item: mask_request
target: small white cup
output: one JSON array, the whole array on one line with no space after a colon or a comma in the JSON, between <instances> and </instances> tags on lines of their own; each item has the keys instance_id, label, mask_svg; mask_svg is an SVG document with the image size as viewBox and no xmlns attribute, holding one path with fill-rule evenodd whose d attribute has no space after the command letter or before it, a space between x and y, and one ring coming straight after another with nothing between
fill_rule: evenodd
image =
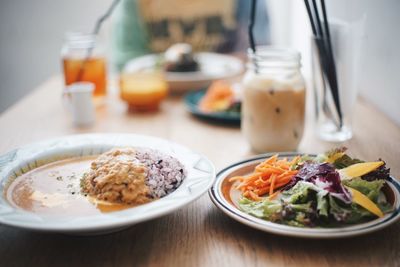
<instances>
[{"instance_id":1,"label":"small white cup","mask_svg":"<svg viewBox=\"0 0 400 267\"><path fill-rule=\"evenodd\" d=\"M78 82L70 85L65 88L63 96L65 104L67 108L72 114L73 119L73 123L77 126L88 126L94 123L95 119L95 110L92 96L94 88L94 84L89 82Z\"/></svg>"}]
</instances>

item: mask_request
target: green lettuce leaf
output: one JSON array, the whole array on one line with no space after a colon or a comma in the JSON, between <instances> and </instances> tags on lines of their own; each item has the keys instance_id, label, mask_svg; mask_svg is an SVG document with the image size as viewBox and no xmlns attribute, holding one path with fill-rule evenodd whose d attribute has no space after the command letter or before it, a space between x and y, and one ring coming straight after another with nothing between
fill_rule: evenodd
<instances>
[{"instance_id":1,"label":"green lettuce leaf","mask_svg":"<svg viewBox=\"0 0 400 267\"><path fill-rule=\"evenodd\" d=\"M361 178L352 178L354 179L343 180L342 183L347 186L355 189L361 192L376 204L381 209L383 213L387 213L393 209L392 205L387 201L385 194L381 190L385 183L385 180L379 180L367 181Z\"/></svg>"},{"instance_id":2,"label":"green lettuce leaf","mask_svg":"<svg viewBox=\"0 0 400 267\"><path fill-rule=\"evenodd\" d=\"M314 161L315 157L312 157L306 154L307 155L302 155L298 161L289 168L292 170L296 170L300 169L303 165L303 164L307 162Z\"/></svg>"},{"instance_id":3,"label":"green lettuce leaf","mask_svg":"<svg viewBox=\"0 0 400 267\"><path fill-rule=\"evenodd\" d=\"M333 165L338 169L342 169L357 163L361 163L365 161L363 161L355 158L352 158L346 154L343 155L343 156L337 159L333 162Z\"/></svg>"},{"instance_id":4,"label":"green lettuce leaf","mask_svg":"<svg viewBox=\"0 0 400 267\"><path fill-rule=\"evenodd\" d=\"M332 196L328 191L320 188L310 182L300 181L288 191L283 191L279 199L273 200L264 199L261 201L255 201L245 198L239 200L239 205L241 210L253 216L275 222L298 227L329 226L333 227L345 224L359 223L377 217L367 210L355 203L347 204L336 197ZM354 178L349 180L342 180L343 184L359 191L364 194L378 205L384 213L392 209L381 190L384 184L384 180L366 181L360 178Z\"/></svg>"},{"instance_id":5,"label":"green lettuce leaf","mask_svg":"<svg viewBox=\"0 0 400 267\"><path fill-rule=\"evenodd\" d=\"M269 219L270 220L274 219L273 217L282 210L282 205L280 201L275 200L269 201L271 200L266 199L262 201L253 201L246 198L242 198L239 202L239 206L244 212L259 218Z\"/></svg>"},{"instance_id":6,"label":"green lettuce leaf","mask_svg":"<svg viewBox=\"0 0 400 267\"><path fill-rule=\"evenodd\" d=\"M346 147L337 147L339 148L335 148L328 151L323 154L319 154L315 159L315 161L321 163L325 162L329 162L333 164L337 169L341 169L349 166L354 164L364 162L364 161L354 158L352 158L346 154L344 153L348 150L347 149Z\"/></svg>"},{"instance_id":7,"label":"green lettuce leaf","mask_svg":"<svg viewBox=\"0 0 400 267\"><path fill-rule=\"evenodd\" d=\"M346 147L339 147L330 150L322 154L317 155L316 159L315 157L315 162L321 163L328 162L333 162L335 158L341 157L347 149Z\"/></svg>"},{"instance_id":8,"label":"green lettuce leaf","mask_svg":"<svg viewBox=\"0 0 400 267\"><path fill-rule=\"evenodd\" d=\"M328 216L328 203L327 199L328 191L324 190L309 182L299 181L295 186L288 190L282 193L282 198L284 202L289 203L293 205L299 203L310 205L310 201L316 201L316 210L319 216ZM313 212L309 208L305 211L312 213Z\"/></svg>"},{"instance_id":9,"label":"green lettuce leaf","mask_svg":"<svg viewBox=\"0 0 400 267\"><path fill-rule=\"evenodd\" d=\"M374 215L367 210L354 203L353 203L349 205L341 203L340 204L341 201L331 196L329 196L330 210L330 214L334 217L336 221L344 223L358 223L362 221L363 219L368 218L372 218L376 216Z\"/></svg>"},{"instance_id":10,"label":"green lettuce leaf","mask_svg":"<svg viewBox=\"0 0 400 267\"><path fill-rule=\"evenodd\" d=\"M328 192L324 190L322 190L318 192L316 196L317 196L317 210L319 215L321 216L328 217L328 213L329 205L327 198Z\"/></svg>"},{"instance_id":11,"label":"green lettuce leaf","mask_svg":"<svg viewBox=\"0 0 400 267\"><path fill-rule=\"evenodd\" d=\"M347 186L355 189L361 192L375 203L379 202L378 201L378 198L380 194L382 188L385 182L386 181L382 180L367 181L360 178L355 178L351 179L343 180L342 183Z\"/></svg>"},{"instance_id":12,"label":"green lettuce leaf","mask_svg":"<svg viewBox=\"0 0 400 267\"><path fill-rule=\"evenodd\" d=\"M310 193L319 191L319 188L318 188L313 184L309 182L302 181L298 181L293 187L286 191L282 191L282 199L287 203L293 204L296 203L304 203L308 202L310 195Z\"/></svg>"}]
</instances>

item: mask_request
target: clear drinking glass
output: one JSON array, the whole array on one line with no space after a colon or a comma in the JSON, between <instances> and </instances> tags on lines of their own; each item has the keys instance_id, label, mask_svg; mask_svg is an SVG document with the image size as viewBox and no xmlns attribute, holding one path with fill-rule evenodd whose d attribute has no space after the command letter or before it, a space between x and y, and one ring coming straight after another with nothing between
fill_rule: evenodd
<instances>
[{"instance_id":1,"label":"clear drinking glass","mask_svg":"<svg viewBox=\"0 0 400 267\"><path fill-rule=\"evenodd\" d=\"M332 95L330 86L326 72L323 71L323 59L321 63L320 56L319 45L321 45L322 40L312 36L312 62L315 109L316 130L317 134L322 140L336 142L346 141L352 137L352 123L359 82L358 72L360 71L360 50L362 39L362 26L358 23L347 23L339 21L334 21L330 23L331 40L333 56L336 67L336 72L341 112L342 112L342 122L340 122L339 116Z\"/></svg>"},{"instance_id":2,"label":"clear drinking glass","mask_svg":"<svg viewBox=\"0 0 400 267\"><path fill-rule=\"evenodd\" d=\"M95 98L101 98L106 95L107 80L106 78L107 72L105 54L102 45L96 40L96 36L91 34L85 34L77 32L70 32L65 35L65 41L61 51L61 55L65 81L65 85L69 85L76 82L89 82L94 83L95 86L93 94Z\"/></svg>"}]
</instances>

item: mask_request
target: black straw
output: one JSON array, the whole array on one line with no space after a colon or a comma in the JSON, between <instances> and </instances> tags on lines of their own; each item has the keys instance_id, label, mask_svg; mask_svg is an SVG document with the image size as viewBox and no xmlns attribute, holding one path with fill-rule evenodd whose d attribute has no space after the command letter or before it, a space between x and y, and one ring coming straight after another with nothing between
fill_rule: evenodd
<instances>
[{"instance_id":1,"label":"black straw","mask_svg":"<svg viewBox=\"0 0 400 267\"><path fill-rule=\"evenodd\" d=\"M313 34L315 36L317 35L316 28L314 24L313 17L311 11L310 4L309 6L308 0L304 0L304 1L306 8L309 18Z\"/></svg>"},{"instance_id":2,"label":"black straw","mask_svg":"<svg viewBox=\"0 0 400 267\"><path fill-rule=\"evenodd\" d=\"M104 21L110 16L117 5L120 1L121 0L114 0L111 4L110 6L104 14L97 20L94 28L92 32L93 35L97 35L99 32ZM83 62L79 70L76 81L80 81L82 78L84 73L85 67L92 54L94 46L90 46L87 51L87 53Z\"/></svg>"},{"instance_id":3,"label":"black straw","mask_svg":"<svg viewBox=\"0 0 400 267\"><path fill-rule=\"evenodd\" d=\"M321 27L320 17L318 12L318 8L316 2L316 0L312 0L313 6L314 16L316 23L317 36L323 37L321 36L323 36L322 25Z\"/></svg>"},{"instance_id":4,"label":"black straw","mask_svg":"<svg viewBox=\"0 0 400 267\"><path fill-rule=\"evenodd\" d=\"M321 74L327 78L331 92L339 119L339 128L341 128L343 124L342 114L341 110L337 80L336 67L334 62L332 49L330 37L329 28L326 10L324 0L320 0L321 2L321 7L324 20L324 29L323 31L316 0L312 0L312 9L311 9L309 0L304 0L304 1L310 21L311 26L313 34L315 38L316 45L318 49L319 55L320 64L322 68L323 74ZM326 97L324 93L324 102L326 101Z\"/></svg>"},{"instance_id":5,"label":"black straw","mask_svg":"<svg viewBox=\"0 0 400 267\"><path fill-rule=\"evenodd\" d=\"M327 14L325 6L325 0L321 0L321 7L323 15L324 21L324 26L325 30L326 38L328 42L327 43L329 47L329 50L332 51L331 43L330 38L330 32L328 23Z\"/></svg>"},{"instance_id":6,"label":"black straw","mask_svg":"<svg viewBox=\"0 0 400 267\"><path fill-rule=\"evenodd\" d=\"M256 0L252 0L251 2L251 6L250 21L248 27L249 40L251 48L254 54L256 51L255 42L254 38L253 29L255 21L256 2Z\"/></svg>"},{"instance_id":7,"label":"black straw","mask_svg":"<svg viewBox=\"0 0 400 267\"><path fill-rule=\"evenodd\" d=\"M333 81L335 82L335 85L337 93L336 100L334 99L339 117L340 121L340 126L341 128L343 123L342 118L342 113L340 104L339 99L339 94L338 89L337 78L336 67L334 59L332 46L330 36L330 32L328 22L327 14L325 6L325 0L321 0L321 7L323 15L324 21L324 25L327 45L331 64L332 64L332 72L334 77Z\"/></svg>"}]
</instances>

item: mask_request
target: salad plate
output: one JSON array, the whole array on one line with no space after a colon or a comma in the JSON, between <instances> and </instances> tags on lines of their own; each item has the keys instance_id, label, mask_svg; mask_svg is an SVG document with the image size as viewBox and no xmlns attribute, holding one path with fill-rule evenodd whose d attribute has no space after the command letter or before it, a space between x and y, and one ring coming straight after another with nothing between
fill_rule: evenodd
<instances>
[{"instance_id":1,"label":"salad plate","mask_svg":"<svg viewBox=\"0 0 400 267\"><path fill-rule=\"evenodd\" d=\"M167 140L150 136L127 134L85 134L67 136L35 143L21 147L0 156L0 189L2 193L0 197L0 224L31 230L83 235L99 234L118 231L118 230L174 212L198 198L210 188L215 179L215 169L212 163L205 157L185 147ZM43 179L34 173L35 169L43 174L46 170L45 166L64 166L60 164L67 162L80 166L73 161L67 161L74 158L83 159L95 157L109 150L124 147L134 148L141 147L162 153L175 160L180 162L180 171L186 175L179 183L174 191L164 196L142 204L110 212L85 212L78 212L84 205L91 207L91 203L80 202L82 207L74 207L79 198L67 203L62 202L63 193L59 188L55 194L34 193L28 194L28 198L42 198L43 204L52 212L38 212L45 207L38 206L36 210L30 210L14 205L8 196L13 182L27 175L29 183L35 184L35 178ZM48 172L47 181L53 184L62 183L63 179L71 182L71 188L75 178L82 178L76 183L79 185L83 178L77 175L64 176ZM170 179L175 179L175 172L171 177L167 169L171 170L171 165L163 170ZM77 197L79 190L70 193L69 197ZM66 208L67 212L59 211L58 209ZM42 184L40 189L44 189L47 185ZM65 168L58 173L65 172ZM70 206L64 207L65 203ZM97 203L101 204L105 201Z\"/></svg>"},{"instance_id":2,"label":"salad plate","mask_svg":"<svg viewBox=\"0 0 400 267\"><path fill-rule=\"evenodd\" d=\"M255 190L248 195L243 188L243 184L250 180L256 169L275 157L276 161L292 162L297 159L304 158L315 160L321 157L316 155L306 155L299 153L280 153L278 154L264 154L232 164L219 172L215 182L209 191L209 195L214 204L228 216L239 222L259 230L280 235L305 238L338 238L355 236L370 233L383 228L397 221L400 217L400 183L394 178L390 176L385 177L384 185L380 184L379 188L384 196L386 206L380 216L376 216L369 211L374 209L367 210L353 203L344 206L354 208L354 217L351 209L340 211L331 202L325 212L326 217L321 220L317 217L323 217L319 208L320 202L310 206L314 213L310 217L311 211L303 212L306 201L310 200L310 194L304 193L315 191L311 198L314 202L318 192L327 197L334 199L334 203L342 203L343 197L359 201L359 191L353 189L353 187L365 192L360 184L369 184L358 177L353 182L340 182L347 185L338 190L337 183L334 190L330 181L313 179L311 174L305 174L304 168L309 167L315 173L315 169L309 166L297 167L301 171L294 171L295 168L288 168L289 172L293 170L296 174L277 191L266 197L259 197L251 194L259 191ZM291 208L292 215L288 216L283 206ZM354 219L351 223L339 223L335 220L343 219L344 222L350 221L350 217ZM372 203L362 198L362 202L357 202L366 207L365 202ZM346 173L344 170L335 170L334 173ZM327 163L317 163L321 166L326 167ZM348 173L354 172L354 166ZM304 185L310 186L304 190ZM329 222L333 217L335 222ZM338 215L347 215L342 218ZM302 212L296 213L300 208ZM370 191L370 196L375 192ZM371 182L375 185L379 182ZM375 207L379 205L370 204ZM313 222L313 218L318 220ZM279 181L275 182L279 185Z\"/></svg>"}]
</instances>

